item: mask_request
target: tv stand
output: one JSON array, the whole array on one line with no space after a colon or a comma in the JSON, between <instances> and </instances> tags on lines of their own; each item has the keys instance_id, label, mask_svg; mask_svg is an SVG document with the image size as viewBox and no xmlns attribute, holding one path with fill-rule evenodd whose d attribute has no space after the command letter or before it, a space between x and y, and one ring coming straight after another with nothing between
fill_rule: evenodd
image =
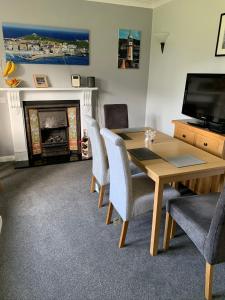
<instances>
[{"instance_id":1,"label":"tv stand","mask_svg":"<svg viewBox=\"0 0 225 300\"><path fill-rule=\"evenodd\" d=\"M213 124L207 124L207 129L198 124L194 123L195 120L187 119L185 120L174 120L173 123L175 126L174 137L187 143L197 148L199 148L205 151L221 158L225 160L225 135L220 132L224 129L224 125L217 127ZM194 180L196 179L191 180L188 182L184 182L185 185L194 192L198 194L213 192L219 191L218 186L220 181L225 180L220 176L214 176L213 178L209 177L202 179ZM220 130L219 134L217 131Z\"/></svg>"}]
</instances>

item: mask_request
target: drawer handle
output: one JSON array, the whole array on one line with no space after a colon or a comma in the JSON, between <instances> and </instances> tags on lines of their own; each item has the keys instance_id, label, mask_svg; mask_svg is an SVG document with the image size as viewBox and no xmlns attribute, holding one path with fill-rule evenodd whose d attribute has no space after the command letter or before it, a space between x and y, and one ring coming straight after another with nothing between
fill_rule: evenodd
<instances>
[{"instance_id":1,"label":"drawer handle","mask_svg":"<svg viewBox=\"0 0 225 300\"><path fill-rule=\"evenodd\" d=\"M181 136L184 138L186 138L186 135L184 134Z\"/></svg>"},{"instance_id":2,"label":"drawer handle","mask_svg":"<svg viewBox=\"0 0 225 300\"><path fill-rule=\"evenodd\" d=\"M208 146L208 144L206 143L204 143L204 146Z\"/></svg>"}]
</instances>

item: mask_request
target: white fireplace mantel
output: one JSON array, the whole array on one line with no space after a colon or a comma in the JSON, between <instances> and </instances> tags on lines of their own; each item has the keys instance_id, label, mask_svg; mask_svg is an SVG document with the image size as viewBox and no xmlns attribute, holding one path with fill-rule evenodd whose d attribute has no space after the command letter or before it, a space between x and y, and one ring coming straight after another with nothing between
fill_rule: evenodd
<instances>
[{"instance_id":1,"label":"white fireplace mantel","mask_svg":"<svg viewBox=\"0 0 225 300\"><path fill-rule=\"evenodd\" d=\"M82 134L85 127L84 120L83 116L86 114L92 117L93 109L93 91L97 91L99 88L89 88L85 87L77 88L57 88L53 87L51 88L0 88L0 93L4 93L7 97L10 116L11 128L14 148L15 160L18 161L28 161L27 141L25 124L23 106L23 101L46 101L69 100L79 100L80 102L81 131Z\"/></svg>"}]
</instances>

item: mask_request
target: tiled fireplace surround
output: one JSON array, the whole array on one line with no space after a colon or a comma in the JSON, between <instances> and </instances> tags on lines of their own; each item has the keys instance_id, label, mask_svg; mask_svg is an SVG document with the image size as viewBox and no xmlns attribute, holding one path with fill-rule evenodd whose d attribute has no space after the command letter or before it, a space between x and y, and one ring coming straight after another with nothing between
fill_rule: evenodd
<instances>
[{"instance_id":1,"label":"tiled fireplace surround","mask_svg":"<svg viewBox=\"0 0 225 300\"><path fill-rule=\"evenodd\" d=\"M15 161L18 163L27 162L29 161L28 154L27 141L25 124L23 106L23 101L45 101L68 100L79 100L80 102L81 137L85 128L86 130L86 125L84 119L85 114L92 116L95 110L93 98L93 92L98 90L95 88L30 88L19 88L15 89L5 88L0 91L6 93L9 108L11 128L14 150Z\"/></svg>"}]
</instances>

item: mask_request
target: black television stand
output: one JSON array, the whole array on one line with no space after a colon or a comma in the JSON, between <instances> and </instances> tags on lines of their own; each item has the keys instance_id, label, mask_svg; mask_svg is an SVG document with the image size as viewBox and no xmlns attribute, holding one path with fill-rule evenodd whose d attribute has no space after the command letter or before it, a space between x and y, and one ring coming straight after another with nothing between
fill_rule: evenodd
<instances>
[{"instance_id":1,"label":"black television stand","mask_svg":"<svg viewBox=\"0 0 225 300\"><path fill-rule=\"evenodd\" d=\"M201 128L208 129L209 128L209 124L206 120L201 123L199 122L187 122L189 125Z\"/></svg>"},{"instance_id":2,"label":"black television stand","mask_svg":"<svg viewBox=\"0 0 225 300\"><path fill-rule=\"evenodd\" d=\"M204 129L208 129L210 131L221 134L225 134L225 125L223 124L217 125L207 122L209 121L204 120L202 123L198 122L188 122L187 120L187 124L188 124L192 126Z\"/></svg>"}]
</instances>

